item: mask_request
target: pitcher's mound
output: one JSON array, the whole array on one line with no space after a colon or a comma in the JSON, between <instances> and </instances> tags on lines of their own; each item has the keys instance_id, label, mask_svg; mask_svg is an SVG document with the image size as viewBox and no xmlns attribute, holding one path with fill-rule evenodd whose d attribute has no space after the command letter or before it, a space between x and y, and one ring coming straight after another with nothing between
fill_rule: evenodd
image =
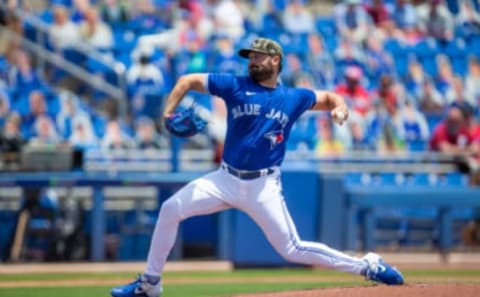
<instances>
[{"instance_id":1,"label":"pitcher's mound","mask_svg":"<svg viewBox=\"0 0 480 297\"><path fill-rule=\"evenodd\" d=\"M358 287L340 288L322 289L274 293L247 295L235 296L238 297L411 297L415 296L428 297L476 297L480 296L480 285L466 284L414 284L416 285L392 286L384 286Z\"/></svg>"}]
</instances>

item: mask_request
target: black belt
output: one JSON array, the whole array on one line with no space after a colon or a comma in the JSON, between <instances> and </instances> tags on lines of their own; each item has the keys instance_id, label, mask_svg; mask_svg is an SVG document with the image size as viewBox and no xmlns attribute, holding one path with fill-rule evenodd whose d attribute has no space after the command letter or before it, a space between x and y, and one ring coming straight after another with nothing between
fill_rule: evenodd
<instances>
[{"instance_id":1,"label":"black belt","mask_svg":"<svg viewBox=\"0 0 480 297\"><path fill-rule=\"evenodd\" d=\"M258 178L262 176L264 176L272 174L272 173L276 171L272 168L268 168L259 170L251 171L238 170L228 165L224 164L222 164L222 168L226 170L231 174L242 180L249 180Z\"/></svg>"}]
</instances>

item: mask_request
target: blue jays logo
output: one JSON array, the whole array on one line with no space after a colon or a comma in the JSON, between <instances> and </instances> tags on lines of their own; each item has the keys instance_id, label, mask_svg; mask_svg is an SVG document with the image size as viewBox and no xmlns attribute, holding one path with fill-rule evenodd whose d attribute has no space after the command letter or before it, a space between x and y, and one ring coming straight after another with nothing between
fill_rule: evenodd
<instances>
[{"instance_id":1,"label":"blue jays logo","mask_svg":"<svg viewBox=\"0 0 480 297\"><path fill-rule=\"evenodd\" d=\"M273 149L275 146L284 141L284 139L283 130L278 130L276 131L269 132L265 134L264 133L264 137L270 140L271 147L269 148Z\"/></svg>"}]
</instances>

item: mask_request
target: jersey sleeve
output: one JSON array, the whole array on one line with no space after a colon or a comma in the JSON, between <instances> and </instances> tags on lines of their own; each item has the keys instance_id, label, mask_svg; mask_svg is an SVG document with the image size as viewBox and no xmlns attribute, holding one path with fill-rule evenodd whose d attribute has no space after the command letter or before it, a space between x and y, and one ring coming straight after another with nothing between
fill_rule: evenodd
<instances>
[{"instance_id":1,"label":"jersey sleeve","mask_svg":"<svg viewBox=\"0 0 480 297\"><path fill-rule=\"evenodd\" d=\"M297 115L298 116L299 116L304 112L314 106L316 102L316 98L315 94L312 90L306 89L298 89L297 91L298 101L298 105L296 109Z\"/></svg>"},{"instance_id":2,"label":"jersey sleeve","mask_svg":"<svg viewBox=\"0 0 480 297\"><path fill-rule=\"evenodd\" d=\"M231 97L231 95L235 82L235 76L230 74L209 73L207 77L207 89L210 94L216 96L220 97L226 100Z\"/></svg>"}]
</instances>

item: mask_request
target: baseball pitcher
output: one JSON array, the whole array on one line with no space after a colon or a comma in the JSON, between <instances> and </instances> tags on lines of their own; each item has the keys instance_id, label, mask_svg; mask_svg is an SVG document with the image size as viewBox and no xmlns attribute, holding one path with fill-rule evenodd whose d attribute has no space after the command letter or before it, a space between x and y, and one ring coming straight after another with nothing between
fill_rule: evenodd
<instances>
[{"instance_id":1,"label":"baseball pitcher","mask_svg":"<svg viewBox=\"0 0 480 297\"><path fill-rule=\"evenodd\" d=\"M210 214L232 208L238 209L249 215L260 227L271 244L280 255L291 262L324 267L364 276L368 279L390 285L403 284L403 276L397 269L389 265L377 254L369 253L362 258L355 258L320 243L301 240L284 201L280 177L280 166L285 154L286 142L293 124L304 111L311 110L329 110L334 121L341 125L348 117L348 110L343 98L333 92L287 87L278 83L278 78L282 68L283 51L280 45L271 39L257 38L250 47L239 51L241 57L248 59L249 76L235 76L230 74L208 73L189 74L180 77L170 94L164 109L165 125L170 132L181 136L194 134L204 127L204 123L195 118L194 113L174 112L184 96L190 89L224 98L227 109L227 129L222 162L218 169L189 183L163 203L155 228L144 273L131 283L111 289L112 297L157 297L162 294L161 275L167 258L176 238L179 224L183 220L193 216Z\"/></svg>"}]
</instances>

